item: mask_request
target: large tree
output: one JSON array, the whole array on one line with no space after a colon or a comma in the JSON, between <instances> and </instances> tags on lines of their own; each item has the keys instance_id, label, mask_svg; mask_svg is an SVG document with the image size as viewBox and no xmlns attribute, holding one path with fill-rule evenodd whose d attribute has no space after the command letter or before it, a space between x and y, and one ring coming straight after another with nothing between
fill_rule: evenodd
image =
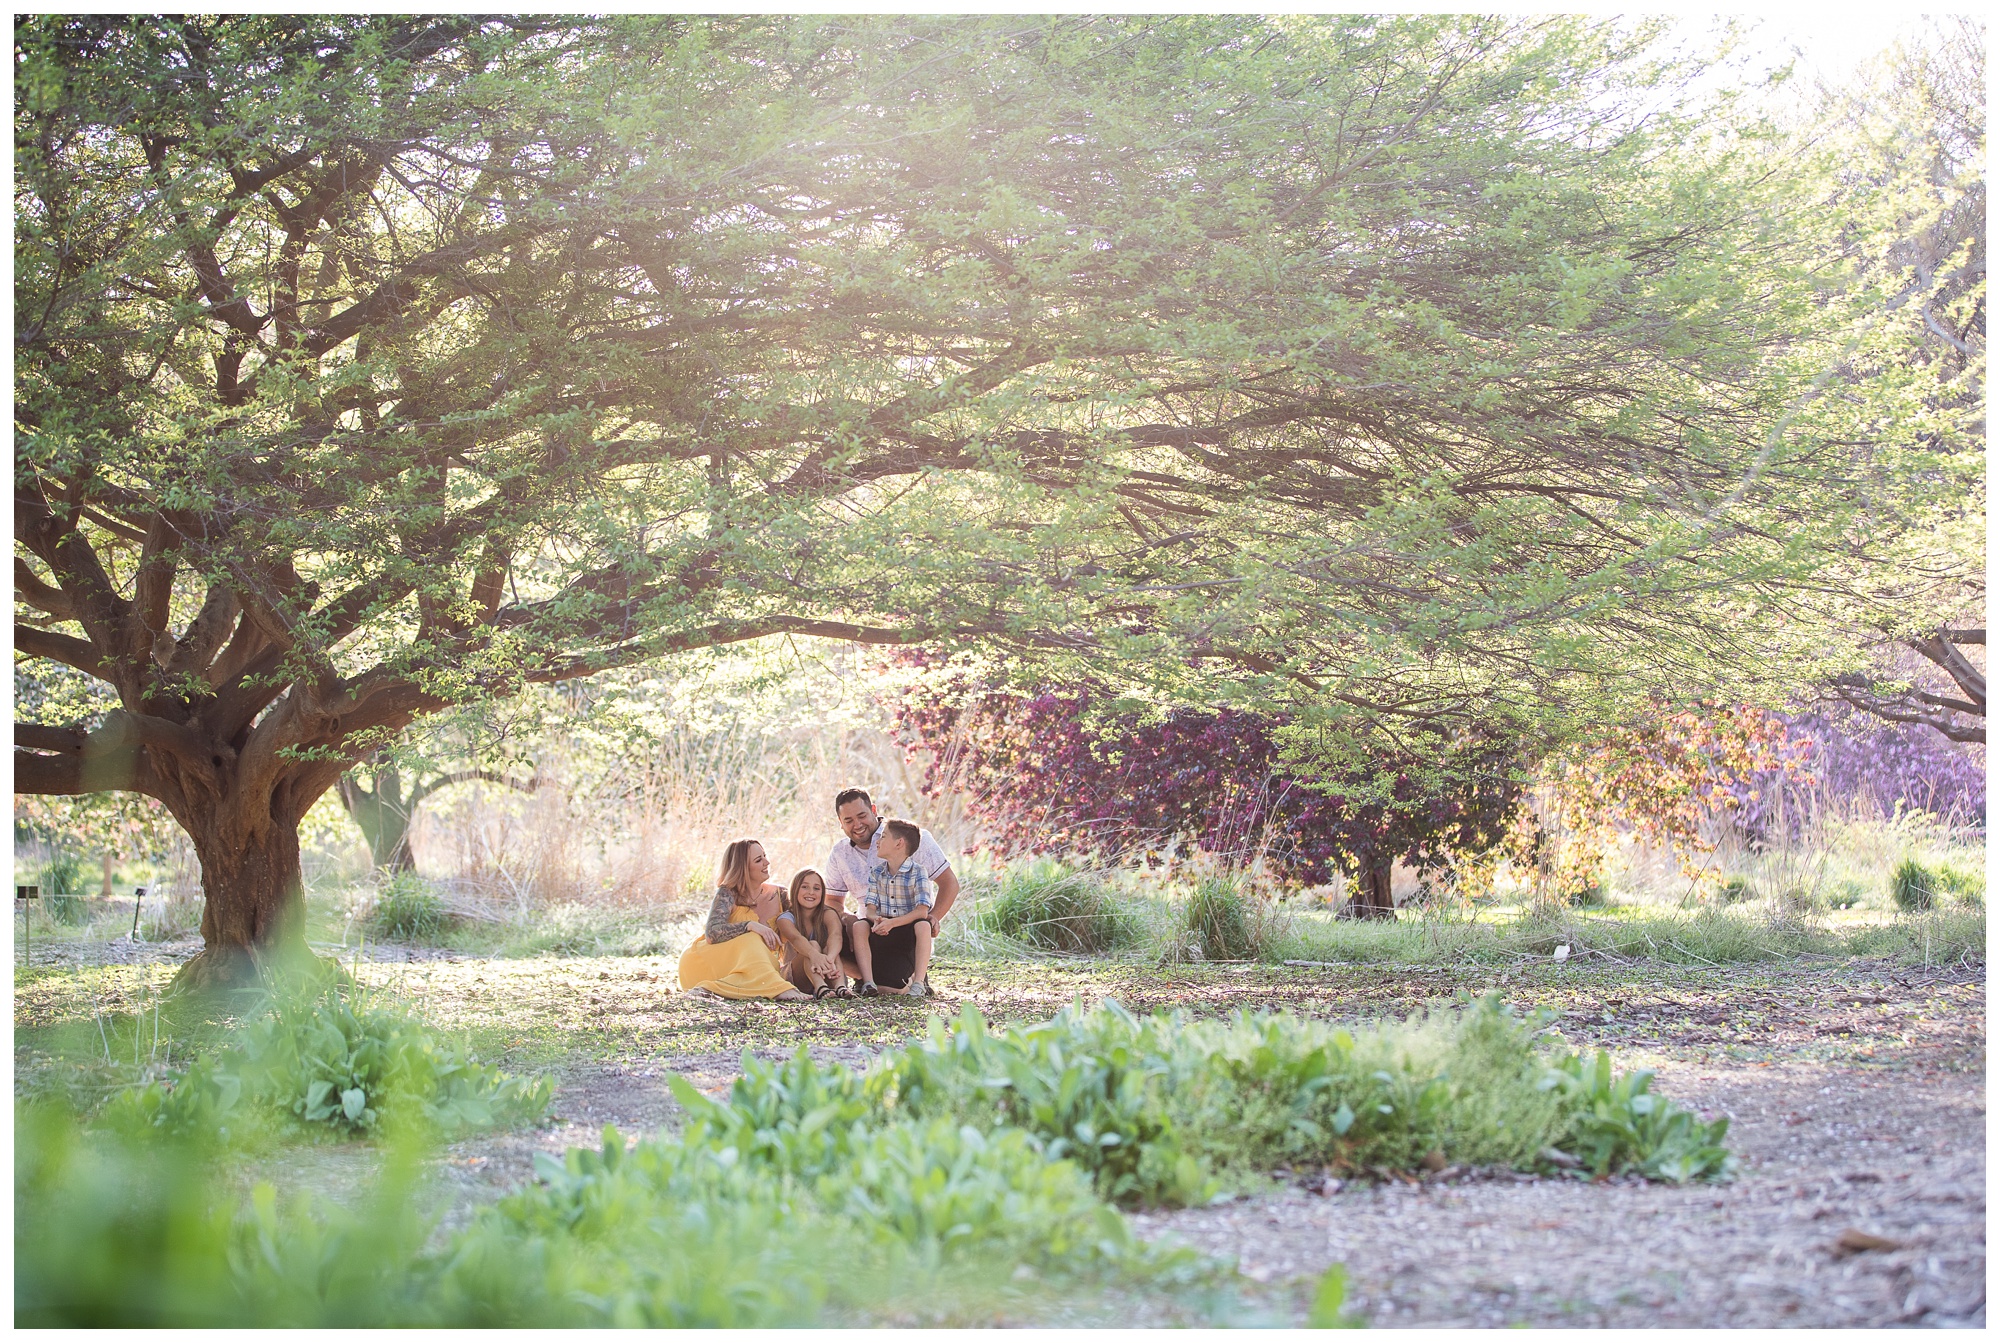
<instances>
[{"instance_id":1,"label":"large tree","mask_svg":"<svg viewBox=\"0 0 2000 1343\"><path fill-rule=\"evenodd\" d=\"M1941 444L1957 442L1968 448L1945 466L1945 478L1956 487L1903 529L1900 562L1858 577L1852 620L1869 661L1829 678L1831 696L1883 719L1927 725L1955 742L1985 742L1985 518L1983 482L1986 228L1984 29L1974 19L1960 16L1932 20L1864 70L1855 85L1821 89L1822 116L1846 152L1836 203L1850 221L1842 240L1862 283L1880 297L1868 357L1885 375L1872 379L1900 416Z\"/></svg>"},{"instance_id":2,"label":"large tree","mask_svg":"<svg viewBox=\"0 0 2000 1343\"><path fill-rule=\"evenodd\" d=\"M17 651L97 677L116 706L91 719L18 725L17 791L133 790L160 799L192 836L204 866L206 949L189 978L232 978L301 934L297 820L343 772L422 713L679 651L775 634L996 644L1040 657L1319 708L1360 706L1392 723L1482 717L1497 699L1573 712L1580 688L1714 680L1810 645L1785 607L1818 547L1843 545L1891 441L1822 405L1830 315L1809 211L1790 208L1792 163L1738 125L1674 111L1673 70L1608 23L1430 17L903 19L158 18L44 15L17 25L16 209Z\"/></svg>"}]
</instances>

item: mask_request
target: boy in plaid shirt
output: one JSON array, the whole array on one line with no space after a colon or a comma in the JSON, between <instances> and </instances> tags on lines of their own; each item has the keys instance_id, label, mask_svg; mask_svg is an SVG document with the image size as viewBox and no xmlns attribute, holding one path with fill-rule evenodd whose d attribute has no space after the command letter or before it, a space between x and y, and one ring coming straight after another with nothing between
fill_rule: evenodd
<instances>
[{"instance_id":1,"label":"boy in plaid shirt","mask_svg":"<svg viewBox=\"0 0 2000 1343\"><path fill-rule=\"evenodd\" d=\"M929 917L935 898L934 884L913 859L922 838L918 827L907 820L888 820L876 847L880 862L870 871L862 919L855 924L854 957L865 978L861 991L865 997L884 992L901 992L918 999L927 995L926 977L934 929Z\"/></svg>"}]
</instances>

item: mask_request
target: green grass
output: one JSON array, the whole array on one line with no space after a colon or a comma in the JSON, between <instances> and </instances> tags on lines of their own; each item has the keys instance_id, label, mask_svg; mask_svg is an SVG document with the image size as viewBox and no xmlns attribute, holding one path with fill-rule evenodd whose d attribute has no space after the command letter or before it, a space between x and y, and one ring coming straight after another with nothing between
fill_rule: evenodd
<instances>
[{"instance_id":1,"label":"green grass","mask_svg":"<svg viewBox=\"0 0 2000 1343\"><path fill-rule=\"evenodd\" d=\"M362 886L308 896L309 935L323 943L347 947L368 940L438 948L466 955L515 959L551 955L584 957L677 954L700 932L691 909L668 911L584 902L564 902L496 913L475 903L447 898L433 882L405 873L376 892Z\"/></svg>"},{"instance_id":2,"label":"green grass","mask_svg":"<svg viewBox=\"0 0 2000 1343\"><path fill-rule=\"evenodd\" d=\"M1986 948L1985 912L1981 906L1939 909L1901 919L1891 924L1862 927L1844 936L1842 949L1849 955L1882 957L1927 966L1942 966L1956 964L1983 965Z\"/></svg>"},{"instance_id":3,"label":"green grass","mask_svg":"<svg viewBox=\"0 0 2000 1343\"><path fill-rule=\"evenodd\" d=\"M1947 894L1956 896L1962 904L1976 908L1983 906L1984 882L1983 871L1963 869L1944 864L1931 868L1910 857L1899 864L1889 878L1889 895L1895 906L1906 913L1923 913L1939 908Z\"/></svg>"},{"instance_id":4,"label":"green grass","mask_svg":"<svg viewBox=\"0 0 2000 1343\"><path fill-rule=\"evenodd\" d=\"M553 905L496 925L473 925L444 940L444 945L469 953L514 958L548 955L577 956L637 956L679 954L700 931L684 918L670 921L650 912L579 903Z\"/></svg>"},{"instance_id":5,"label":"green grass","mask_svg":"<svg viewBox=\"0 0 2000 1343\"><path fill-rule=\"evenodd\" d=\"M421 943L436 942L458 922L446 908L442 899L431 886L413 873L405 872L396 875L377 895L371 923L378 936L397 940Z\"/></svg>"},{"instance_id":6,"label":"green grass","mask_svg":"<svg viewBox=\"0 0 2000 1343\"><path fill-rule=\"evenodd\" d=\"M1265 958L1390 965L1501 965L1528 958L1552 956L1558 946L1569 945L1571 956L1690 965L1722 965L1817 956L1881 957L1938 964L1968 956L1983 960L1984 914L1980 908L1963 908L1847 929L1803 919L1735 907L1678 912L1637 910L1529 914L1500 923L1448 917L1407 917L1392 922L1344 921L1325 916L1300 916L1290 936L1270 949Z\"/></svg>"}]
</instances>

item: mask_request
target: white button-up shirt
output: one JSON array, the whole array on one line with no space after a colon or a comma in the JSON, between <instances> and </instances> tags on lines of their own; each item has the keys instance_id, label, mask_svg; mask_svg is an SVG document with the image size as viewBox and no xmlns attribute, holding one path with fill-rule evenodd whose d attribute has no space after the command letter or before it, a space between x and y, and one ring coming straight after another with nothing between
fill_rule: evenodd
<instances>
[{"instance_id":1,"label":"white button-up shirt","mask_svg":"<svg viewBox=\"0 0 2000 1343\"><path fill-rule=\"evenodd\" d=\"M883 825L879 823L866 848L857 848L844 836L835 842L827 860L824 875L828 897L842 900L841 909L849 915L859 915L868 888L870 871L882 862L877 855L877 846L883 833ZM914 859L925 875L934 881L938 875L949 868L949 860L928 830L920 829L920 842Z\"/></svg>"}]
</instances>

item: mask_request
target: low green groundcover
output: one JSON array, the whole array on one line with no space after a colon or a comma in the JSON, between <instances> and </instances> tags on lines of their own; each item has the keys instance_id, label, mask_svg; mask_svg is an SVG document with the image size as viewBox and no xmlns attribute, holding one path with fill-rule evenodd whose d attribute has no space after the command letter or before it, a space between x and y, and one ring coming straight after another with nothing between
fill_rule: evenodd
<instances>
[{"instance_id":1,"label":"low green groundcover","mask_svg":"<svg viewBox=\"0 0 2000 1343\"><path fill-rule=\"evenodd\" d=\"M16 1317L19 1325L762 1325L919 1320L972 1324L1139 1293L1149 1300L1204 1301L1211 1320L1233 1300L1228 1269L1173 1246L1138 1241L1115 1205L1188 1205L1261 1182L1276 1162L1385 1173L1443 1161L1593 1172L1635 1170L1657 1179L1726 1178L1734 1164L1721 1145L1727 1121L1705 1122L1648 1090L1648 1073L1614 1074L1606 1057L1572 1054L1536 1019L1489 999L1355 1032L1289 1015L1241 1014L1226 1022L1134 1017L1113 1003L1069 1009L1040 1025L994 1030L973 1010L859 1069L814 1063L803 1050L782 1065L749 1058L725 1102L671 1079L687 1117L682 1133L631 1145L608 1129L601 1148L538 1161L539 1180L487 1209L438 1245L418 1208L419 1138L385 1137L385 1176L358 1208L310 1199L282 1208L267 1185L242 1202L227 1194L231 1149L209 1111L176 1123L132 1123L134 1102L92 1133L50 1107L23 1108L17 1126ZM312 1113L333 1103L308 1082L296 1120L390 1134L344 1100L315 1122ZM1329 1277L1314 1319L1337 1315L1338 1284ZM338 1052L331 1038L295 1021L289 1034ZM280 1096L308 1076L287 1064Z\"/></svg>"}]
</instances>

